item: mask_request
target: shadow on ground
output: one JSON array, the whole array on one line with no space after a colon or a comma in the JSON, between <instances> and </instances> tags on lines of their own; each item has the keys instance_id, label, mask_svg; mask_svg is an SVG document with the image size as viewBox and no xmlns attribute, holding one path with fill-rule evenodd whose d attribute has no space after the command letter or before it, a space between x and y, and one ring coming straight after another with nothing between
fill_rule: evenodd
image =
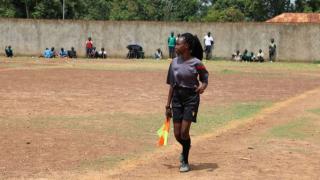
<instances>
[{"instance_id":1,"label":"shadow on ground","mask_svg":"<svg viewBox=\"0 0 320 180\"><path fill-rule=\"evenodd\" d=\"M208 172L212 172L216 169L219 168L218 164L214 163L198 163L194 164L190 164L190 167L192 171L202 171L204 170ZM167 164L163 164L163 166L167 167L169 169L175 169L179 168L178 166Z\"/></svg>"}]
</instances>

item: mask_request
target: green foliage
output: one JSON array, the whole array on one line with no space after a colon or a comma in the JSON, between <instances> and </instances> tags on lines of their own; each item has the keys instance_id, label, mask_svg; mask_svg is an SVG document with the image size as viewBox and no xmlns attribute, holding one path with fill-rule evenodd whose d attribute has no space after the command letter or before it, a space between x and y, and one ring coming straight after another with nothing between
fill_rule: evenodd
<instances>
[{"instance_id":1,"label":"green foliage","mask_svg":"<svg viewBox=\"0 0 320 180\"><path fill-rule=\"evenodd\" d=\"M279 14L283 12L292 11L293 9L292 4L291 6L290 0L217 0L214 4L210 9L207 14L203 19L205 21L216 21L225 22L225 21L229 22L244 21L244 20L249 21L264 21Z\"/></svg>"},{"instance_id":2,"label":"green foliage","mask_svg":"<svg viewBox=\"0 0 320 180\"><path fill-rule=\"evenodd\" d=\"M221 22L234 22L243 21L245 20L245 16L244 15L240 10L233 7L231 7L224 10L215 10L213 9L209 11L207 16L203 18L205 20L203 21Z\"/></svg>"},{"instance_id":3,"label":"green foliage","mask_svg":"<svg viewBox=\"0 0 320 180\"><path fill-rule=\"evenodd\" d=\"M15 8L11 2L10 4L10 0L0 0L0 17L15 17L15 12L16 14Z\"/></svg>"},{"instance_id":4,"label":"green foliage","mask_svg":"<svg viewBox=\"0 0 320 180\"><path fill-rule=\"evenodd\" d=\"M0 17L32 18L55 19L61 19L63 15L62 5L65 1L65 19L108 20L142 20L165 21L214 21L218 22L257 21L264 21L277 15L283 12L320 12L320 0L296 0L295 4L290 3L290 0L186 0L182 1L178 0L94 0L17 0L0 0Z\"/></svg>"},{"instance_id":5,"label":"green foliage","mask_svg":"<svg viewBox=\"0 0 320 180\"><path fill-rule=\"evenodd\" d=\"M60 2L60 0L44 0L38 3L37 4L34 9L34 12L32 13L32 17L35 18L55 19L60 19L58 18L62 17L62 13L61 8L62 10L62 5Z\"/></svg>"},{"instance_id":6,"label":"green foliage","mask_svg":"<svg viewBox=\"0 0 320 180\"><path fill-rule=\"evenodd\" d=\"M318 0L296 0L295 5L295 11L300 12L320 12L320 1Z\"/></svg>"}]
</instances>

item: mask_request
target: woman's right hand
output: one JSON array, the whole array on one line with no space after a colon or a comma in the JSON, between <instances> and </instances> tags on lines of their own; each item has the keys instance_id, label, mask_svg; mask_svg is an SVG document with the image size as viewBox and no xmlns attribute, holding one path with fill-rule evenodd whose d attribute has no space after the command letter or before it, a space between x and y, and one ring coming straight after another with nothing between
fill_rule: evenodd
<instances>
[{"instance_id":1,"label":"woman's right hand","mask_svg":"<svg viewBox=\"0 0 320 180\"><path fill-rule=\"evenodd\" d=\"M170 106L166 106L166 111L165 112L166 118L171 118L172 116L172 108Z\"/></svg>"}]
</instances>

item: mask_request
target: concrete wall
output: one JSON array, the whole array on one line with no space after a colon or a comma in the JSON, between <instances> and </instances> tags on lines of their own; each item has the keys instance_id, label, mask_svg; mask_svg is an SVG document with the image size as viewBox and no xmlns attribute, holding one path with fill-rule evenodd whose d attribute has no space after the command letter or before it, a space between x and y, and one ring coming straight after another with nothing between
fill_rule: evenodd
<instances>
[{"instance_id":1,"label":"concrete wall","mask_svg":"<svg viewBox=\"0 0 320 180\"><path fill-rule=\"evenodd\" d=\"M309 61L320 60L320 24L281 24L259 23L197 23L175 22L109 21L103 21L43 20L8 19L0 19L0 48L4 49L5 45L11 45L15 53L23 55L39 55L47 47L52 47L69 49L73 45L78 52L82 57L85 53L85 41L89 35L93 38L94 44L97 48L104 47L111 56L118 57L125 57L127 52L126 46L131 43L137 43L143 46L147 56L151 56L157 48L161 48L166 56L168 54L167 43L167 38L171 31L176 33L190 32L198 35L201 39L208 31L212 32L215 39L215 43L214 56L218 57L229 58L236 49L244 50L245 48L251 51L257 52L261 47L267 56L269 42L270 38L274 38L278 47L278 59L294 61Z\"/></svg>"}]
</instances>

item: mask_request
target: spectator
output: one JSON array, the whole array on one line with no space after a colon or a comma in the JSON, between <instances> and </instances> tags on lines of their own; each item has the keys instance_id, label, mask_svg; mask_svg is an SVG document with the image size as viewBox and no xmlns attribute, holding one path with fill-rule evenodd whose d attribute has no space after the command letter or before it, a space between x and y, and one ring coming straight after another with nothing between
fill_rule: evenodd
<instances>
[{"instance_id":1,"label":"spectator","mask_svg":"<svg viewBox=\"0 0 320 180\"><path fill-rule=\"evenodd\" d=\"M269 46L269 58L270 62L271 62L275 61L276 55L276 45L273 38L272 37L271 42Z\"/></svg>"},{"instance_id":2,"label":"spectator","mask_svg":"<svg viewBox=\"0 0 320 180\"><path fill-rule=\"evenodd\" d=\"M236 52L232 54L232 60L237 61L241 61L241 54L239 50L236 51Z\"/></svg>"},{"instance_id":3,"label":"spectator","mask_svg":"<svg viewBox=\"0 0 320 180\"><path fill-rule=\"evenodd\" d=\"M52 51L50 50L48 49L50 48L46 48L43 54L44 58L52 58Z\"/></svg>"},{"instance_id":4,"label":"spectator","mask_svg":"<svg viewBox=\"0 0 320 180\"><path fill-rule=\"evenodd\" d=\"M251 52L249 56L249 60L250 62L254 62L256 59L256 55L255 57L254 52Z\"/></svg>"},{"instance_id":5,"label":"spectator","mask_svg":"<svg viewBox=\"0 0 320 180\"><path fill-rule=\"evenodd\" d=\"M257 61L260 62L264 62L264 54L260 48L259 51L257 55Z\"/></svg>"},{"instance_id":6,"label":"spectator","mask_svg":"<svg viewBox=\"0 0 320 180\"><path fill-rule=\"evenodd\" d=\"M154 56L156 60L158 60L162 59L162 55L163 57L162 52L160 48L158 48L155 53Z\"/></svg>"},{"instance_id":7,"label":"spectator","mask_svg":"<svg viewBox=\"0 0 320 180\"><path fill-rule=\"evenodd\" d=\"M71 58L77 58L77 54L74 48L75 47L71 47L71 50L68 51L68 57Z\"/></svg>"},{"instance_id":8,"label":"spectator","mask_svg":"<svg viewBox=\"0 0 320 180\"><path fill-rule=\"evenodd\" d=\"M245 49L242 55L241 60L242 61L248 62L250 57L248 53L248 51L249 50Z\"/></svg>"},{"instance_id":9,"label":"spectator","mask_svg":"<svg viewBox=\"0 0 320 180\"><path fill-rule=\"evenodd\" d=\"M90 36L86 42L86 54L88 58L90 57L92 49L93 49L93 42L91 38Z\"/></svg>"},{"instance_id":10,"label":"spectator","mask_svg":"<svg viewBox=\"0 0 320 180\"><path fill-rule=\"evenodd\" d=\"M52 56L51 58L56 58L58 55L58 53L56 52L54 47L51 48Z\"/></svg>"},{"instance_id":11,"label":"spectator","mask_svg":"<svg viewBox=\"0 0 320 180\"><path fill-rule=\"evenodd\" d=\"M100 48L102 49L98 52L98 57L100 58L104 58L103 59L107 58L107 53L104 48Z\"/></svg>"},{"instance_id":12,"label":"spectator","mask_svg":"<svg viewBox=\"0 0 320 180\"><path fill-rule=\"evenodd\" d=\"M169 58L173 59L175 57L175 53L176 37L174 36L174 32L171 32L171 34L168 38L168 42L169 54Z\"/></svg>"},{"instance_id":13,"label":"spectator","mask_svg":"<svg viewBox=\"0 0 320 180\"><path fill-rule=\"evenodd\" d=\"M176 39L176 43L178 39L181 35L180 33L179 33L178 32Z\"/></svg>"},{"instance_id":14,"label":"spectator","mask_svg":"<svg viewBox=\"0 0 320 180\"><path fill-rule=\"evenodd\" d=\"M13 51L10 45L7 47L5 47L5 52L7 57L11 57L12 59L13 55Z\"/></svg>"},{"instance_id":15,"label":"spectator","mask_svg":"<svg viewBox=\"0 0 320 180\"><path fill-rule=\"evenodd\" d=\"M64 48L61 48L60 53L59 54L61 58L69 57L68 56L68 55L66 51L65 52Z\"/></svg>"},{"instance_id":16,"label":"spectator","mask_svg":"<svg viewBox=\"0 0 320 180\"><path fill-rule=\"evenodd\" d=\"M96 47L93 47L90 54L89 55L90 58L98 58L99 55L97 51L96 52Z\"/></svg>"},{"instance_id":17,"label":"spectator","mask_svg":"<svg viewBox=\"0 0 320 180\"><path fill-rule=\"evenodd\" d=\"M210 32L208 32L206 36L204 38L205 50L206 58L207 60L211 58L210 55L211 57L211 53L214 43L213 37L212 37Z\"/></svg>"}]
</instances>

